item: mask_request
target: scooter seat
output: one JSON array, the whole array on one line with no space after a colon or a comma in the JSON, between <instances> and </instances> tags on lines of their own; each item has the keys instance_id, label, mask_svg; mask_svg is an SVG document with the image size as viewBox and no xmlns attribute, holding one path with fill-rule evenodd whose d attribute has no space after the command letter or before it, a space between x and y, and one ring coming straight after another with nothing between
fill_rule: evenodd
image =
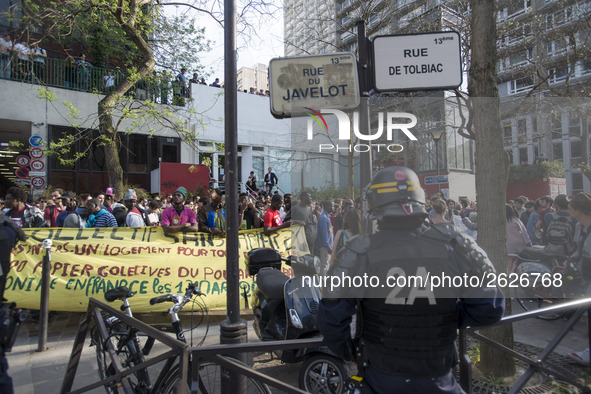
<instances>
[{"instance_id":1,"label":"scooter seat","mask_svg":"<svg viewBox=\"0 0 591 394\"><path fill-rule=\"evenodd\" d=\"M258 272L256 280L257 281L257 285L260 290L266 297L269 301L274 299L278 300L282 300L284 296L284 288L285 284L289 279L289 277L279 270L266 268L268 269L263 269Z\"/></svg>"}]
</instances>

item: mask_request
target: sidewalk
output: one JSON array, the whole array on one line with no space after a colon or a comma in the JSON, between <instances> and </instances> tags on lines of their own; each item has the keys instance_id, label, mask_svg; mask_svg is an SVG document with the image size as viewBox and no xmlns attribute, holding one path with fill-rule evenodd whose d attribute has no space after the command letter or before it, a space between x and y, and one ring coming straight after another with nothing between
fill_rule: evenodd
<instances>
[{"instance_id":1,"label":"sidewalk","mask_svg":"<svg viewBox=\"0 0 591 394\"><path fill-rule=\"evenodd\" d=\"M36 352L38 343L38 323L29 320L22 326L12 352L8 354L9 372L14 381L15 394L53 394L59 392L71 351L74 338L78 325L84 314L60 312L50 317L47 345L48 349L43 352ZM565 320L544 321L537 318L514 323L515 341L540 348L545 347L548 342L561 327ZM258 356L256 368L285 382L296 385L299 365L284 364L266 354ZM94 348L88 346L90 342L88 336L79 365L74 387L80 387L98 379ZM586 347L588 342L584 323L580 320L554 352L564 356L570 352L580 350ZM211 324L204 346L219 344L219 323L222 319L218 317ZM248 342L259 342L252 328L252 322L248 321ZM149 323L151 319L163 321L161 314L150 317L145 315L137 317ZM204 327L200 327L194 331L194 338L201 339L205 331ZM104 389L97 389L91 393L104 393ZM575 363L564 367L576 367ZM514 308L520 308L517 304Z\"/></svg>"},{"instance_id":2,"label":"sidewalk","mask_svg":"<svg viewBox=\"0 0 591 394\"><path fill-rule=\"evenodd\" d=\"M46 351L37 353L38 343L38 323L29 319L22 325L11 353L8 354L9 374L13 379L15 394L54 394L59 393L73 346L74 338L80 323L85 314L77 313L59 312L50 317ZM256 369L297 387L297 379L299 368L299 364L292 365L283 363L267 354L256 356ZM73 389L82 387L98 380L98 372L94 346L90 348L90 339L87 335L74 383ZM225 318L221 316L212 316L210 326L203 346L219 344L219 324ZM168 317L162 314L145 314L136 316L139 320L151 324L169 322ZM206 329L204 325L193 330L194 343L199 342L205 335ZM260 342L252 328L252 321L248 321L248 336L249 342ZM88 392L94 394L102 394L106 391L101 388ZM185 330L189 325L189 318L185 318L184 324ZM156 354L160 345L156 344L152 353ZM185 333L188 342L190 333Z\"/></svg>"}]
</instances>

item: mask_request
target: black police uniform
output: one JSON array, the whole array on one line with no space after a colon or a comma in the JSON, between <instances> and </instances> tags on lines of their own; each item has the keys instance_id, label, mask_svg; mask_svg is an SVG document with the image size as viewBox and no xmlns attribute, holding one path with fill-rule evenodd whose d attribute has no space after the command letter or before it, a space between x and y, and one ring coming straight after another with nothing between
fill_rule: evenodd
<instances>
[{"instance_id":1,"label":"black police uniform","mask_svg":"<svg viewBox=\"0 0 591 394\"><path fill-rule=\"evenodd\" d=\"M354 236L338 254L328 275L341 278L366 276L380 278L380 286L325 287L318 314L318 325L330 350L347 360L353 359L355 355L350 327L353 314L358 313L357 334L365 348L363 360L356 360L365 364L364 378L376 393L463 393L462 389L453 377L451 370L457 359L454 343L458 327L490 325L502 317L504 310L504 297L498 287L449 287L432 289L422 286L393 287L386 285L385 277L431 276L444 274L450 277L467 275L480 277L495 271L484 251L469 237L462 234L452 225L440 225L427 229L416 224L426 215L420 201L404 200L400 203L388 201L390 211L415 218L407 222L411 227L385 226L401 218L380 216L380 231L369 236ZM406 169L395 166L397 178L411 179L408 184L418 183L417 175ZM395 183L382 180L378 185L387 185L389 189ZM399 173L402 168L408 176ZM419 198L410 193L410 197Z\"/></svg>"},{"instance_id":2,"label":"black police uniform","mask_svg":"<svg viewBox=\"0 0 591 394\"><path fill-rule=\"evenodd\" d=\"M15 223L11 219L4 215L0 215L0 300L2 300L6 279L10 266L10 258L12 249L16 242L17 237L21 240L26 240L26 236L21 229L17 227ZM8 374L8 364L5 353L3 344L0 342L0 393L5 394L13 394L13 386L12 379ZM6 309L2 308L0 311L0 321L4 321L5 317Z\"/></svg>"}]
</instances>

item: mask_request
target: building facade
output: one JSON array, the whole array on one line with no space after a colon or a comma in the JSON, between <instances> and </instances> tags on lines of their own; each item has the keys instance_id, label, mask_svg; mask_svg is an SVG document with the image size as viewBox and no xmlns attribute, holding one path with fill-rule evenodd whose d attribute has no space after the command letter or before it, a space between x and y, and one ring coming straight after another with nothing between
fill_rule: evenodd
<instances>
[{"instance_id":1,"label":"building facade","mask_svg":"<svg viewBox=\"0 0 591 394\"><path fill-rule=\"evenodd\" d=\"M503 134L506 149L513 165L532 164L541 160L556 160L563 161L568 194L573 194L581 191L590 192L591 186L578 167L583 163L589 163L589 114L590 108L588 100L591 77L591 40L589 18L591 14L591 1L563 0L520 0L499 2L498 21L498 58L497 69L499 92L507 110L503 112Z\"/></svg>"},{"instance_id":2,"label":"building facade","mask_svg":"<svg viewBox=\"0 0 591 394\"><path fill-rule=\"evenodd\" d=\"M237 87L238 91L250 91L250 88L254 88L256 92L263 93L269 89L268 76L268 66L260 63L250 67L241 67L237 72Z\"/></svg>"},{"instance_id":3,"label":"building facade","mask_svg":"<svg viewBox=\"0 0 591 394\"><path fill-rule=\"evenodd\" d=\"M30 185L33 178L42 178L44 184L30 189L38 195L49 185L78 193L104 191L109 185L104 152L97 137L97 104L103 95L52 87L46 89L55 97L52 101L39 93L39 85L23 82L0 79L1 100L0 111L0 143L19 141L21 146L9 154L3 153L0 178L3 190L16 183ZM119 156L124 173L124 182L157 193L158 185L152 184L151 178L162 162L200 164L211 163L211 177L221 183L224 177L224 128L223 123L224 101L218 88L193 84L192 91L200 100L186 102L186 107L168 106L169 110L177 111L179 115L193 113L199 115L187 116L189 127L195 134L195 140L191 141L167 128L151 130L155 124L144 124L139 126L131 119L123 120L121 124ZM261 184L268 167L272 167L280 180L279 186L284 193L291 192L289 165L285 159L291 155L290 127L288 120L277 120L270 115L268 98L246 94L238 94L238 150L239 182L245 182L251 170L255 172ZM35 172L30 165L24 166L33 174L20 178L14 174L19 167L16 158L20 156L32 157L31 136L42 140L41 152L45 152L50 143L61 137L74 134L79 136L71 142L71 156L82 153L83 157L71 164L63 164L57 157L44 154L38 160L44 165ZM68 111L65 106L75 106L75 112ZM77 134L77 130L84 130L83 134Z\"/></svg>"}]
</instances>

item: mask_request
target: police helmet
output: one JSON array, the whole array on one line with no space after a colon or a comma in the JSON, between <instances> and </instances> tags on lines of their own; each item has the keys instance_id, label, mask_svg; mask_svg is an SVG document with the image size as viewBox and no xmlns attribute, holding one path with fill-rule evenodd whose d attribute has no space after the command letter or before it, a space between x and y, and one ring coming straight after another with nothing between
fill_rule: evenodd
<instances>
[{"instance_id":1,"label":"police helmet","mask_svg":"<svg viewBox=\"0 0 591 394\"><path fill-rule=\"evenodd\" d=\"M399 166L395 166L385 168L376 173L367 189L367 198L370 216L379 221L388 218L416 216L426 217L428 215L424 207L425 203L425 197L424 192L420 185L419 178L413 171L408 168Z\"/></svg>"}]
</instances>

